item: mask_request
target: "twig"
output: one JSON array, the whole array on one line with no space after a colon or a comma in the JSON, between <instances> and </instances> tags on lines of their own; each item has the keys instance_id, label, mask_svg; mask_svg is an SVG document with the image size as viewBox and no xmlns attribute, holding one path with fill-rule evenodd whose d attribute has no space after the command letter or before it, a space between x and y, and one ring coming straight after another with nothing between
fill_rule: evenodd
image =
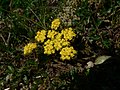
<instances>
[{"instance_id":1,"label":"twig","mask_svg":"<svg viewBox=\"0 0 120 90\"><path fill-rule=\"evenodd\" d=\"M7 41L7 46L9 44L9 40L10 40L11 33L9 31L8 37L6 43Z\"/></svg>"},{"instance_id":2,"label":"twig","mask_svg":"<svg viewBox=\"0 0 120 90\"><path fill-rule=\"evenodd\" d=\"M39 21L40 23L40 19L39 18L30 7L28 7L30 10L35 16Z\"/></svg>"},{"instance_id":3,"label":"twig","mask_svg":"<svg viewBox=\"0 0 120 90\"><path fill-rule=\"evenodd\" d=\"M5 39L1 33L0 36L4 42L7 47L7 44L5 40Z\"/></svg>"}]
</instances>

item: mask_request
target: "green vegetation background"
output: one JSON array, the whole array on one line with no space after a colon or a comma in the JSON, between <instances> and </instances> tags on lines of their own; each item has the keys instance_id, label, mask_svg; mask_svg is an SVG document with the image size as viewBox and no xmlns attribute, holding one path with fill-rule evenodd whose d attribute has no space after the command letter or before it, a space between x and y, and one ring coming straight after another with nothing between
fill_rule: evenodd
<instances>
[{"instance_id":1,"label":"green vegetation background","mask_svg":"<svg viewBox=\"0 0 120 90\"><path fill-rule=\"evenodd\" d=\"M120 56L120 0L80 0L82 1L76 0L69 0L75 4L71 7L76 9L74 13L79 19L74 19L75 17L70 16L66 20L62 19L63 20L62 25L66 27L70 26L74 28L77 36L73 45L78 52L77 59L71 61L67 61L63 62L55 59L51 57L46 57L45 55L39 56L40 50L38 54L34 53L26 57L23 54L23 48L29 41L33 41L36 32L40 29L49 29L52 20L58 17L59 12L66 13L64 8L69 6L69 4L66 4L68 0L0 0L0 89L3 90L6 88L10 88L10 90L18 90L21 88L24 90L70 90L68 89L75 90L79 90L79 88L83 86L83 82L87 83L87 79L84 79L89 71L90 70L85 70L85 66L88 61L93 61L94 63L95 58L101 55ZM65 22L69 22L67 21L71 21L71 25L67 26Z\"/></svg>"}]
</instances>

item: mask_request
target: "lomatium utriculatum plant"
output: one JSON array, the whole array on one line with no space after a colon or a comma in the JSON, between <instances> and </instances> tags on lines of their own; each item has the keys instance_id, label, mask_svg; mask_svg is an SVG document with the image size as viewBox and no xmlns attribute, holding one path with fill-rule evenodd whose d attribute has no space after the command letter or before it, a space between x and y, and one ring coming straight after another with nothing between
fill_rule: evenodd
<instances>
[{"instance_id":1,"label":"lomatium utriculatum plant","mask_svg":"<svg viewBox=\"0 0 120 90\"><path fill-rule=\"evenodd\" d=\"M70 26L70 28L63 29L59 32L57 32L58 27L59 28L61 21L60 23L60 19L55 19L54 21L53 19L51 26L51 30L40 30L37 32L35 37L36 43L28 43L24 48L24 55L26 55L30 54L33 50L33 49L37 48L37 43L41 43L43 46L44 50L44 54L51 55L51 54L55 54L56 51L58 51L61 56L60 59L63 60L69 60L73 58L77 52L78 51L74 50L73 46L71 46L70 42L76 35L73 31L73 30Z\"/></svg>"}]
</instances>

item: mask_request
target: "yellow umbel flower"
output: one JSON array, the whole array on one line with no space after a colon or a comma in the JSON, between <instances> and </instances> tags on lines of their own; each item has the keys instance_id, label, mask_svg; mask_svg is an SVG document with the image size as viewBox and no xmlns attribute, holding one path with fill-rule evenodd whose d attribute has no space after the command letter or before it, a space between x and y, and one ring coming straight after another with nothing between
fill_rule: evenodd
<instances>
[{"instance_id":1,"label":"yellow umbel flower","mask_svg":"<svg viewBox=\"0 0 120 90\"><path fill-rule=\"evenodd\" d=\"M24 48L24 55L26 55L32 52L32 50L36 48L37 47L36 43L28 43Z\"/></svg>"},{"instance_id":2,"label":"yellow umbel flower","mask_svg":"<svg viewBox=\"0 0 120 90\"><path fill-rule=\"evenodd\" d=\"M70 45L70 42L69 42L64 39L62 39L61 44L62 42L62 46L66 46Z\"/></svg>"},{"instance_id":3,"label":"yellow umbel flower","mask_svg":"<svg viewBox=\"0 0 120 90\"><path fill-rule=\"evenodd\" d=\"M55 35L59 33L54 30L49 30L47 36L49 38L54 39Z\"/></svg>"},{"instance_id":4,"label":"yellow umbel flower","mask_svg":"<svg viewBox=\"0 0 120 90\"><path fill-rule=\"evenodd\" d=\"M70 45L70 42L66 41L65 39L61 39L61 35L63 34L58 34L54 40L53 39L54 43L54 46L57 51L61 49L63 46L67 46Z\"/></svg>"},{"instance_id":5,"label":"yellow umbel flower","mask_svg":"<svg viewBox=\"0 0 120 90\"><path fill-rule=\"evenodd\" d=\"M57 30L58 26L59 28L60 23L60 19L55 19L52 21L51 28L52 29Z\"/></svg>"},{"instance_id":6,"label":"yellow umbel flower","mask_svg":"<svg viewBox=\"0 0 120 90\"><path fill-rule=\"evenodd\" d=\"M54 39L54 47L57 51L61 49L62 47L62 45L60 41L62 40L60 39Z\"/></svg>"},{"instance_id":7,"label":"yellow umbel flower","mask_svg":"<svg viewBox=\"0 0 120 90\"><path fill-rule=\"evenodd\" d=\"M44 54L48 54L48 55L56 53L55 52L55 50L53 46L48 44L44 46Z\"/></svg>"},{"instance_id":8,"label":"yellow umbel flower","mask_svg":"<svg viewBox=\"0 0 120 90\"><path fill-rule=\"evenodd\" d=\"M55 53L55 50L53 46L53 40L52 42L49 38L44 44L44 54L48 54L49 55Z\"/></svg>"},{"instance_id":9,"label":"yellow umbel flower","mask_svg":"<svg viewBox=\"0 0 120 90\"><path fill-rule=\"evenodd\" d=\"M55 39L61 39L62 37L62 33L58 33L55 37Z\"/></svg>"},{"instance_id":10,"label":"yellow umbel flower","mask_svg":"<svg viewBox=\"0 0 120 90\"><path fill-rule=\"evenodd\" d=\"M69 29L62 30L61 32L63 35L65 40L72 40L73 37L77 35L72 31L72 28L67 28Z\"/></svg>"},{"instance_id":11,"label":"yellow umbel flower","mask_svg":"<svg viewBox=\"0 0 120 90\"><path fill-rule=\"evenodd\" d=\"M45 45L49 44L53 45L53 41L49 39L43 44Z\"/></svg>"},{"instance_id":12,"label":"yellow umbel flower","mask_svg":"<svg viewBox=\"0 0 120 90\"><path fill-rule=\"evenodd\" d=\"M63 60L69 60L74 57L75 54L77 53L72 46L70 47L66 47L62 48L61 52L60 50L61 58Z\"/></svg>"},{"instance_id":13,"label":"yellow umbel flower","mask_svg":"<svg viewBox=\"0 0 120 90\"><path fill-rule=\"evenodd\" d=\"M44 41L46 38L46 31L44 30L40 30L42 31L38 31L36 37L35 35L35 39L39 42L44 42Z\"/></svg>"}]
</instances>

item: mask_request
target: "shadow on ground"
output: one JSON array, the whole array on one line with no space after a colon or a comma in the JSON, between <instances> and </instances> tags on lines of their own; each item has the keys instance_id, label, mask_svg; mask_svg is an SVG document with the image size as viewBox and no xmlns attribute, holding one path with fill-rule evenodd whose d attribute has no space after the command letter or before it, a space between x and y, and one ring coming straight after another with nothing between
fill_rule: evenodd
<instances>
[{"instance_id":1,"label":"shadow on ground","mask_svg":"<svg viewBox=\"0 0 120 90\"><path fill-rule=\"evenodd\" d=\"M120 57L113 57L109 59L102 64L94 67L92 68L91 69L88 75L87 76L87 77L83 75L79 76L80 75L76 76L76 77L72 82L70 85L70 90L120 90Z\"/></svg>"}]
</instances>

